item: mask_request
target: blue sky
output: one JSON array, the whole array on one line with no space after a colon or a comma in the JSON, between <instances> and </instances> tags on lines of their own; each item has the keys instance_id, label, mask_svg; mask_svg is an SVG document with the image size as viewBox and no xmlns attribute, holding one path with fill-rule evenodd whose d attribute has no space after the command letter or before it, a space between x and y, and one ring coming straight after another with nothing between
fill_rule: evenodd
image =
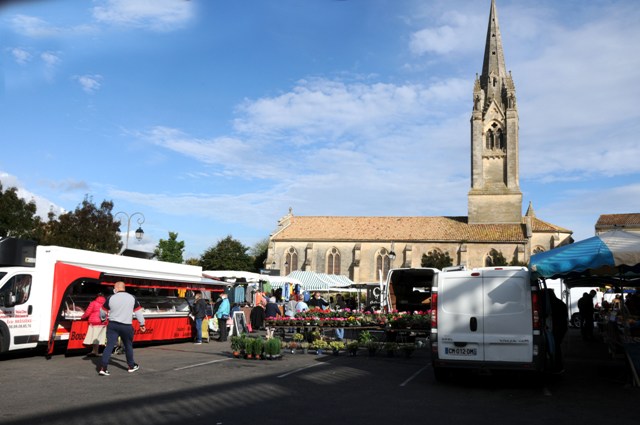
<instances>
[{"instance_id":1,"label":"blue sky","mask_svg":"<svg viewBox=\"0 0 640 425\"><path fill-rule=\"evenodd\" d=\"M130 238L129 246L149 251L172 230L186 243L185 257L197 257L228 234L249 247L268 236L291 206L295 215L430 216L466 216L470 176L470 120L474 74L481 72L490 0L93 0L33 0L5 4L0 10L2 85L0 96L0 180L5 188L15 186L26 199L35 199L43 215L50 209L73 210L88 194L98 206L103 199L114 201L114 212L144 213L145 240L140 244ZM506 62L516 84L520 121L520 178L524 212L530 200L539 218L573 230L576 241L592 236L599 214L640 212L640 4L635 0L497 0L498 14Z\"/></svg>"}]
</instances>

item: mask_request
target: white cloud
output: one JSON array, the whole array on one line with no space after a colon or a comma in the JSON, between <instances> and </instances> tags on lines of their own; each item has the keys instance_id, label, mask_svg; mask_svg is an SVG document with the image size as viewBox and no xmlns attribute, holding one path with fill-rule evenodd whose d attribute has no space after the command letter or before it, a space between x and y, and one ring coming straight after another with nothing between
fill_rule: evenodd
<instances>
[{"instance_id":1,"label":"white cloud","mask_svg":"<svg viewBox=\"0 0 640 425\"><path fill-rule=\"evenodd\" d=\"M51 210L57 215L66 212L62 207L60 207L53 202L40 195L33 193L25 188L21 181L16 176L0 171L0 180L4 191L12 187L16 187L18 196L28 202L34 201L37 207L36 214L45 220Z\"/></svg>"},{"instance_id":2,"label":"white cloud","mask_svg":"<svg viewBox=\"0 0 640 425\"><path fill-rule=\"evenodd\" d=\"M23 65L31 61L32 59L32 55L27 50L20 48L12 48L10 51L15 60L18 64Z\"/></svg>"},{"instance_id":3,"label":"white cloud","mask_svg":"<svg viewBox=\"0 0 640 425\"><path fill-rule=\"evenodd\" d=\"M40 18L26 15L18 14L11 19L11 24L15 31L23 35L35 38L48 37L60 34L60 29L50 25L44 20Z\"/></svg>"},{"instance_id":4,"label":"white cloud","mask_svg":"<svg viewBox=\"0 0 640 425\"><path fill-rule=\"evenodd\" d=\"M59 64L61 61L60 57L55 53L51 52L43 52L40 56L41 60L46 64L44 65L48 68L52 68Z\"/></svg>"},{"instance_id":5,"label":"white cloud","mask_svg":"<svg viewBox=\"0 0 640 425\"><path fill-rule=\"evenodd\" d=\"M106 0L99 6L93 7L93 16L99 22L116 25L140 28L148 28L157 31L170 31L181 27L193 17L193 11L194 7L193 2L188 1L168 0Z\"/></svg>"},{"instance_id":6,"label":"white cloud","mask_svg":"<svg viewBox=\"0 0 640 425\"><path fill-rule=\"evenodd\" d=\"M429 53L446 54L476 51L478 35L482 33L482 28L486 29L486 19L476 15L469 15L458 12L448 12L442 16L440 25L421 29L411 34L409 46L411 52L417 55L421 55Z\"/></svg>"},{"instance_id":7,"label":"white cloud","mask_svg":"<svg viewBox=\"0 0 640 425\"><path fill-rule=\"evenodd\" d=\"M89 94L93 94L101 88L101 80L104 78L100 75L89 75L75 76L74 78L80 85L85 92Z\"/></svg>"}]
</instances>

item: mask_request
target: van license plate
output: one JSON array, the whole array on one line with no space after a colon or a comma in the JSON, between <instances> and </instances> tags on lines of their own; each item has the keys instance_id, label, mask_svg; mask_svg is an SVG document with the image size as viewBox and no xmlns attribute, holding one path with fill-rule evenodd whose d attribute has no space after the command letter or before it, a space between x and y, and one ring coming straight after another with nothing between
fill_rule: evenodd
<instances>
[{"instance_id":1,"label":"van license plate","mask_svg":"<svg viewBox=\"0 0 640 425\"><path fill-rule=\"evenodd\" d=\"M445 347L445 354L449 355L470 356L476 356L477 354L477 348L467 348L449 347Z\"/></svg>"}]
</instances>

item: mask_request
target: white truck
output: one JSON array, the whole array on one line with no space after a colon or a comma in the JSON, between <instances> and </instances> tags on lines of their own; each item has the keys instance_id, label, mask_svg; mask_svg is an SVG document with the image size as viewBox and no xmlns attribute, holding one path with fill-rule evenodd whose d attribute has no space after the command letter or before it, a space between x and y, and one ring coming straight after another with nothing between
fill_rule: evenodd
<instances>
[{"instance_id":1,"label":"white truck","mask_svg":"<svg viewBox=\"0 0 640 425\"><path fill-rule=\"evenodd\" d=\"M199 291L222 292L227 283L203 277L201 267L53 246L36 246L34 242L8 238L0 240L0 352L46 346L48 355L53 353L55 341L67 341L66 346L68 350L85 348L82 344L87 328L87 321L79 320L88 304L100 292L108 295L116 281L125 281L128 291L134 293L143 307L146 321L146 333L140 333L137 328L134 341L160 341L192 338L193 327L189 315L189 306L185 295L187 291Z\"/></svg>"}]
</instances>

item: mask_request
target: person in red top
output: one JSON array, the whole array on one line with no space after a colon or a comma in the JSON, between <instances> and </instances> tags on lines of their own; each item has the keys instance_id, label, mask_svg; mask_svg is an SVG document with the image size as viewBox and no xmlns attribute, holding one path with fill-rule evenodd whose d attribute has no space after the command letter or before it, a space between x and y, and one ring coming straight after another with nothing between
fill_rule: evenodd
<instances>
[{"instance_id":1,"label":"person in red top","mask_svg":"<svg viewBox=\"0 0 640 425\"><path fill-rule=\"evenodd\" d=\"M99 346L105 344L106 338L106 322L101 321L100 311L106 299L102 293L98 293L96 297L89 305L80 319L88 319L89 323L87 333L83 343L85 345L92 345L93 349L88 355L94 357L99 355Z\"/></svg>"}]
</instances>

